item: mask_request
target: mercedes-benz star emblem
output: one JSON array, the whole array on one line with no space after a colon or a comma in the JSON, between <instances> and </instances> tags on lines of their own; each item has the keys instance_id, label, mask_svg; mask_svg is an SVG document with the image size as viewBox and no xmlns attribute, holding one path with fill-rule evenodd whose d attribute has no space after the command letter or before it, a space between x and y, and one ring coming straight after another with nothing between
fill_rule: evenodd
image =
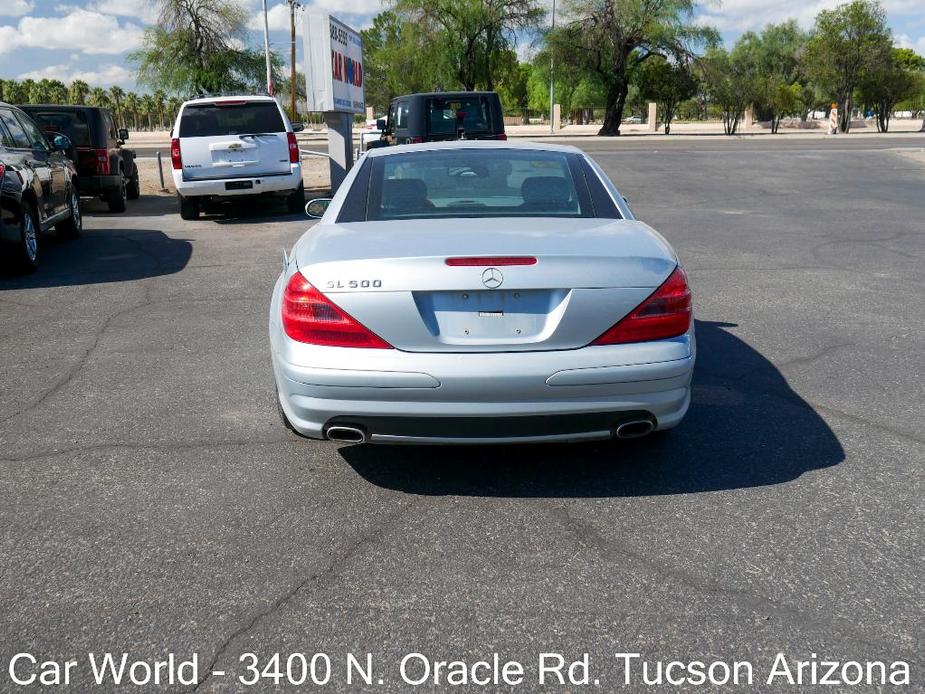
<instances>
[{"instance_id":1,"label":"mercedes-benz star emblem","mask_svg":"<svg viewBox=\"0 0 925 694\"><path fill-rule=\"evenodd\" d=\"M482 272L482 281L485 286L490 289L495 289L501 286L503 282L503 275L499 269L494 267L489 267Z\"/></svg>"}]
</instances>

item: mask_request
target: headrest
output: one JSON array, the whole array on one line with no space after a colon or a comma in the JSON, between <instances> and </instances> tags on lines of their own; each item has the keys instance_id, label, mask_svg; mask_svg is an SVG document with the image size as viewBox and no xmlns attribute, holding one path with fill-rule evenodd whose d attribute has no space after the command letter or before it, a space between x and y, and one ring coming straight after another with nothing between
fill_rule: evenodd
<instances>
[{"instance_id":1,"label":"headrest","mask_svg":"<svg viewBox=\"0 0 925 694\"><path fill-rule=\"evenodd\" d=\"M401 207L417 205L424 205L427 201L427 188L423 180L411 178L409 179L385 179L383 183L382 199L384 204L391 206L397 206Z\"/></svg>"},{"instance_id":2,"label":"headrest","mask_svg":"<svg viewBox=\"0 0 925 694\"><path fill-rule=\"evenodd\" d=\"M560 205L568 202L570 198L570 187L565 177L550 176L529 177L522 182L521 191L524 202L530 204L551 204Z\"/></svg>"}]
</instances>

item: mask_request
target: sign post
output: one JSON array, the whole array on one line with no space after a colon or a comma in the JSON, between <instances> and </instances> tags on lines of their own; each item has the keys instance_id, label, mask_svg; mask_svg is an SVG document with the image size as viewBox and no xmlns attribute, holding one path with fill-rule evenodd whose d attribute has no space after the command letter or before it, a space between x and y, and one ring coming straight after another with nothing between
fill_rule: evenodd
<instances>
[{"instance_id":1,"label":"sign post","mask_svg":"<svg viewBox=\"0 0 925 694\"><path fill-rule=\"evenodd\" d=\"M331 15L322 13L308 13L303 24L307 105L308 111L323 112L328 129L330 171L332 192L336 192L353 163L352 123L354 115L365 113L364 73L361 37L358 33Z\"/></svg>"}]
</instances>

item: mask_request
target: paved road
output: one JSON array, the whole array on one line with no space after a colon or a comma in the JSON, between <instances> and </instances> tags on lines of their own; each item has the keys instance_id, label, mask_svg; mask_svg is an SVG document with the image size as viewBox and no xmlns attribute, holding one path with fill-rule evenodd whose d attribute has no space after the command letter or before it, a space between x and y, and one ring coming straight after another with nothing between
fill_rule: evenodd
<instances>
[{"instance_id":1,"label":"paved road","mask_svg":"<svg viewBox=\"0 0 925 694\"><path fill-rule=\"evenodd\" d=\"M32 277L0 279L0 665L19 650L44 658L79 658L75 689L88 685L87 651L124 651L146 658L199 653L201 691L236 691L242 652L328 652L335 666L331 691L344 691L345 653L374 653L378 691L404 691L396 661L412 650L440 659L491 657L522 660L534 684L538 652L590 653L592 674L607 692L623 682L612 653L633 650L648 659L752 660L756 684L722 691L799 691L763 683L778 650L792 659L908 660L916 690L923 688L923 516L925 304L924 164L874 145L792 148L746 142L716 146L711 142L668 149L596 143L590 147L630 200L637 215L665 233L686 261L695 294L699 348L693 406L685 423L666 440L609 445L459 449L342 447L290 438L276 418L266 332L267 301L282 255L308 224L303 218L240 213L182 224L170 199L143 199L123 215L89 212L85 237L74 243L48 243L42 271ZM0 668L0 692L12 689Z\"/></svg>"}]
</instances>

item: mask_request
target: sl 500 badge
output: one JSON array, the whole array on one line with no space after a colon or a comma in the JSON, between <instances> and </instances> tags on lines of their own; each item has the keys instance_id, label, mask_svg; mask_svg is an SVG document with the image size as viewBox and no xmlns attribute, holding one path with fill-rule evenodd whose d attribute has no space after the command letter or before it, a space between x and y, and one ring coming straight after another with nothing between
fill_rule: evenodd
<instances>
[{"instance_id":1,"label":"sl 500 badge","mask_svg":"<svg viewBox=\"0 0 925 694\"><path fill-rule=\"evenodd\" d=\"M338 289L377 288L381 288L382 284L381 280L375 279L377 280L348 280L350 281L334 280L328 281L325 286L329 289Z\"/></svg>"}]
</instances>

